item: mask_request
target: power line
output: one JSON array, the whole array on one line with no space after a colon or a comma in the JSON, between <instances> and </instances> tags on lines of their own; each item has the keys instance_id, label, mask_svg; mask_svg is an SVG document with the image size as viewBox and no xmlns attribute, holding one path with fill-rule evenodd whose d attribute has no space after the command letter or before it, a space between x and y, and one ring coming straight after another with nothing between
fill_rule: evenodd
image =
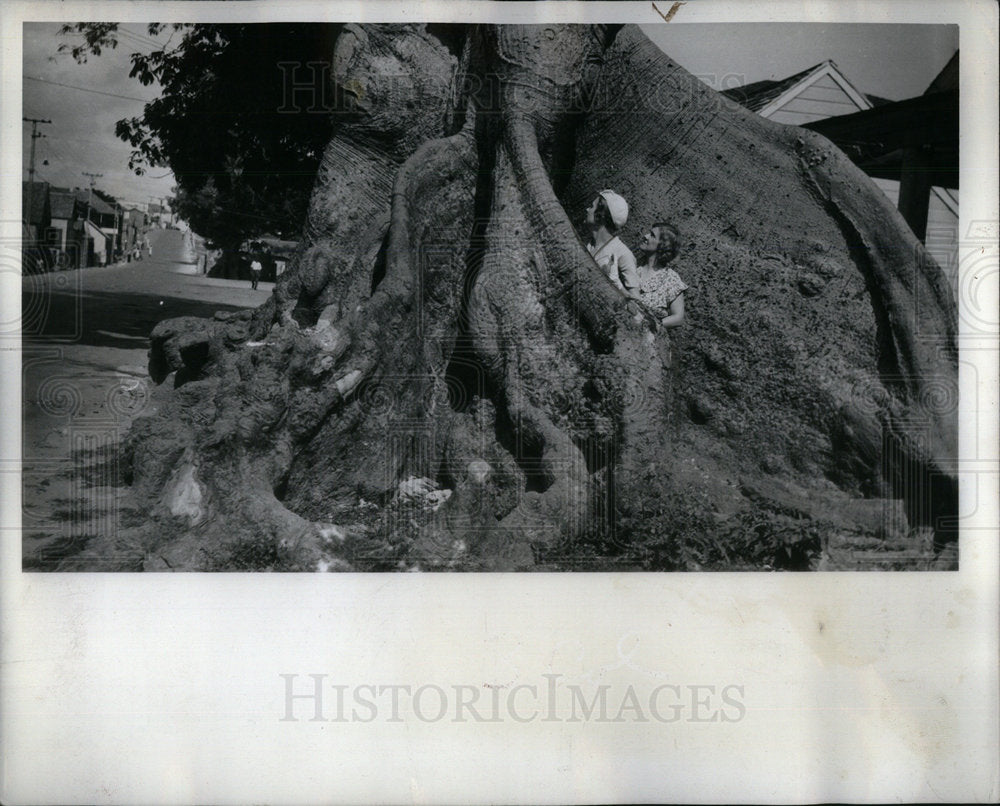
<instances>
[{"instance_id":1,"label":"power line","mask_svg":"<svg viewBox=\"0 0 1000 806\"><path fill-rule=\"evenodd\" d=\"M94 145L112 152L116 155L123 152L127 149L135 150L133 146L126 142L117 138L105 141L99 141L78 137L55 135L45 135L46 139L59 141L65 143ZM170 174L164 174L159 176L149 176L153 179L164 178ZM153 166L149 168L163 167L164 166Z\"/></svg>"},{"instance_id":2,"label":"power line","mask_svg":"<svg viewBox=\"0 0 1000 806\"><path fill-rule=\"evenodd\" d=\"M124 146L131 148L128 143L120 140L108 142L106 141L96 141L87 139L72 137L67 137L55 135L49 135L47 139L60 140L58 141L90 144L118 151L122 151Z\"/></svg>"},{"instance_id":3,"label":"power line","mask_svg":"<svg viewBox=\"0 0 1000 806\"><path fill-rule=\"evenodd\" d=\"M115 33L120 37L124 37L133 40L142 42L145 44L154 45L158 44L154 40L143 35L127 29L123 27L119 27Z\"/></svg>"},{"instance_id":4,"label":"power line","mask_svg":"<svg viewBox=\"0 0 1000 806\"><path fill-rule=\"evenodd\" d=\"M125 45L132 49L142 49L147 50L150 52L143 55L149 55L149 53L160 51L165 49L162 44L151 40L148 41L130 36L126 36L120 40Z\"/></svg>"},{"instance_id":5,"label":"power line","mask_svg":"<svg viewBox=\"0 0 1000 806\"><path fill-rule=\"evenodd\" d=\"M113 34L119 38L119 41L128 40L128 44L134 46L138 44L145 46L150 46L158 49L162 49L162 44L151 38L119 26ZM58 55L70 55L67 46L67 50L61 50ZM71 31L67 33L79 36L84 36L81 32Z\"/></svg>"},{"instance_id":6,"label":"power line","mask_svg":"<svg viewBox=\"0 0 1000 806\"><path fill-rule=\"evenodd\" d=\"M149 43L128 37L124 37L119 41L134 53L138 53L147 56L151 53L162 49L154 43Z\"/></svg>"},{"instance_id":7,"label":"power line","mask_svg":"<svg viewBox=\"0 0 1000 806\"><path fill-rule=\"evenodd\" d=\"M106 167L110 161L118 162L107 157L98 157L88 148L80 144L91 144L103 148L113 157L118 157L111 145L94 141L77 138L66 138L53 135L46 135L46 149L52 158L66 165L92 162L96 159ZM119 176L127 177L131 180L137 179L133 171L125 168L104 168ZM159 175L146 175L138 179L138 181L165 179L173 175L169 172Z\"/></svg>"},{"instance_id":8,"label":"power line","mask_svg":"<svg viewBox=\"0 0 1000 806\"><path fill-rule=\"evenodd\" d=\"M96 94L128 100L140 102L145 104L150 102L150 99L145 99L129 96L121 95L63 83L47 79L30 76L23 76L24 79L63 87Z\"/></svg>"},{"instance_id":9,"label":"power line","mask_svg":"<svg viewBox=\"0 0 1000 806\"><path fill-rule=\"evenodd\" d=\"M92 161L98 158L104 165L109 161L109 157L97 157L81 144L87 144L97 146L108 152L112 157L116 158L120 156L117 149L110 144L78 138L68 138L51 135L46 135L47 147L53 158L67 164ZM143 174L140 180L159 180L173 177L173 172L169 170L160 175ZM126 176L132 179L136 178L134 171L130 169L105 168L118 175ZM67 144L73 148L65 149L56 145L56 141ZM163 166L149 166L153 168Z\"/></svg>"},{"instance_id":10,"label":"power line","mask_svg":"<svg viewBox=\"0 0 1000 806\"><path fill-rule=\"evenodd\" d=\"M138 40L147 44L156 46L158 48L162 47L162 43L159 42L143 34L140 34L122 27L118 27L117 33L126 35L128 37Z\"/></svg>"}]
</instances>

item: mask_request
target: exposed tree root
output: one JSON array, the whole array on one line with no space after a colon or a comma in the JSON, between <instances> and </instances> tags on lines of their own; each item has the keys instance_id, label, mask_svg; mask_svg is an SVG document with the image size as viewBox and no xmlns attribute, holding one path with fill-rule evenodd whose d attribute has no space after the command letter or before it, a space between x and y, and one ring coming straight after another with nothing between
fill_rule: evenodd
<instances>
[{"instance_id":1,"label":"exposed tree root","mask_svg":"<svg viewBox=\"0 0 1000 806\"><path fill-rule=\"evenodd\" d=\"M777 125L731 104L679 68L634 28L625 28L609 51L600 84L613 90L599 97L581 130L573 174L560 201L570 210L584 205L595 187L614 187L626 195L636 212L631 229L637 233L657 220L671 219L681 232L682 248L674 267L688 283L688 323L680 334L676 383L680 431L672 453L676 465L692 467L698 478L711 477L721 499L739 482L736 474L776 476L821 494L830 481L859 495L921 498L924 523L954 521L956 480L954 474L957 400L955 350L956 308L945 278L877 187L826 140L796 127ZM893 478L910 478L910 490L903 490Z\"/></svg>"},{"instance_id":2,"label":"exposed tree root","mask_svg":"<svg viewBox=\"0 0 1000 806\"><path fill-rule=\"evenodd\" d=\"M822 142L728 108L631 28L618 34L603 26L479 28L466 42L461 63L420 26L354 27L338 41L334 70L359 104L325 153L301 249L268 304L251 314L160 323L151 337L150 374L158 381L174 377L174 398L156 415L135 421L129 441L134 497L147 504L148 524L93 545L87 563L114 555L116 567L348 569L357 550L356 514L367 505L383 513L380 539L405 567L526 570L581 543L626 553L657 529L664 535L642 550L680 558L685 516L705 530L726 507L763 506L753 495L891 493L895 466L884 458L886 439L900 448L901 460L947 476L954 453L954 415L934 395L955 380L955 307L939 272L860 173ZM674 347L596 268L570 222L604 186L622 190L636 211L625 238L667 216L678 223L684 242L676 267L691 284L691 322ZM432 510L411 517L400 503L399 484L409 478L449 488ZM615 111L601 90L616 87L634 107ZM398 81L380 83L388 64L398 67ZM693 508L690 495L700 484L706 500ZM745 484L761 474L774 477L773 484Z\"/></svg>"}]
</instances>

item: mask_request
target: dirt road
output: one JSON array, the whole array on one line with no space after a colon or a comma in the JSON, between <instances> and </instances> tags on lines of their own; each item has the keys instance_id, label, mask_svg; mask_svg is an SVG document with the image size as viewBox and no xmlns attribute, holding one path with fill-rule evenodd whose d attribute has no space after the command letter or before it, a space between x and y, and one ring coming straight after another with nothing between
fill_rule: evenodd
<instances>
[{"instance_id":1,"label":"dirt road","mask_svg":"<svg viewBox=\"0 0 1000 806\"><path fill-rule=\"evenodd\" d=\"M117 530L127 513L119 481L118 445L134 417L153 410L162 400L163 390L151 383L146 370L148 335L158 321L180 315L210 316L216 311L257 307L269 297L274 284L264 283L254 292L248 282L214 279L199 275L190 241L178 230L153 230L148 234L153 252L140 261L104 267L29 276L22 279L23 565L26 569L54 569L61 558L82 549L94 533Z\"/></svg>"}]
</instances>

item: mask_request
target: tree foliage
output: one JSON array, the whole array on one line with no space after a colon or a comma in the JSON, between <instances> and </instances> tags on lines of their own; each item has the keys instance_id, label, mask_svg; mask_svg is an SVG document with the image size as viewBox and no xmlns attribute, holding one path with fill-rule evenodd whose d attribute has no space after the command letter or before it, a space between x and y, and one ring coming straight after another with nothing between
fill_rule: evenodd
<instances>
[{"instance_id":1,"label":"tree foliage","mask_svg":"<svg viewBox=\"0 0 1000 806\"><path fill-rule=\"evenodd\" d=\"M162 94L146 105L141 115L117 122L116 135L133 147L129 165L140 175L150 166L169 166L177 180L176 212L198 232L227 247L267 231L288 237L297 237L324 147L330 138L334 119L330 104L289 103L289 82L312 83L316 99L332 97L325 72L316 66L328 61L339 26L308 24L153 24L148 25L149 36L158 36L169 28L173 34L164 45L149 52L132 52L130 76L145 85L159 83ZM115 23L81 23L62 27L64 35L80 34L84 42L60 47L81 61L123 41Z\"/></svg>"}]
</instances>

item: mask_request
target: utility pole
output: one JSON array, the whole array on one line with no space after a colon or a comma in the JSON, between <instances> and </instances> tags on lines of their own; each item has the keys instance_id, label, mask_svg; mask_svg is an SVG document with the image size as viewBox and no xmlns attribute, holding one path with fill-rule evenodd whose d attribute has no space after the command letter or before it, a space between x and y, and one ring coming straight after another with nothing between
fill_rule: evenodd
<instances>
[{"instance_id":1,"label":"utility pole","mask_svg":"<svg viewBox=\"0 0 1000 806\"><path fill-rule=\"evenodd\" d=\"M104 174L99 174L84 172L82 172L83 175L89 177L90 181L89 186L86 221L90 222L90 212L92 203L93 189L96 178L101 178Z\"/></svg>"},{"instance_id":2,"label":"utility pole","mask_svg":"<svg viewBox=\"0 0 1000 806\"><path fill-rule=\"evenodd\" d=\"M32 123L31 144L29 170L29 178L27 220L29 228L31 223L31 215L33 204L33 190L35 171L35 161L36 141L38 138L45 137L45 135L37 131L38 124L51 124L52 120L22 117L23 121Z\"/></svg>"},{"instance_id":3,"label":"utility pole","mask_svg":"<svg viewBox=\"0 0 1000 806\"><path fill-rule=\"evenodd\" d=\"M124 208L116 199L115 210L115 241L114 252L116 260L119 253L123 251Z\"/></svg>"},{"instance_id":4,"label":"utility pole","mask_svg":"<svg viewBox=\"0 0 1000 806\"><path fill-rule=\"evenodd\" d=\"M88 197L86 217L86 222L90 224L90 217L92 202L93 191L95 179L103 176L103 174L99 174L84 172L81 173L90 179ZM89 259L90 251L88 247L87 253L89 265ZM85 229L85 238L88 237Z\"/></svg>"}]
</instances>

